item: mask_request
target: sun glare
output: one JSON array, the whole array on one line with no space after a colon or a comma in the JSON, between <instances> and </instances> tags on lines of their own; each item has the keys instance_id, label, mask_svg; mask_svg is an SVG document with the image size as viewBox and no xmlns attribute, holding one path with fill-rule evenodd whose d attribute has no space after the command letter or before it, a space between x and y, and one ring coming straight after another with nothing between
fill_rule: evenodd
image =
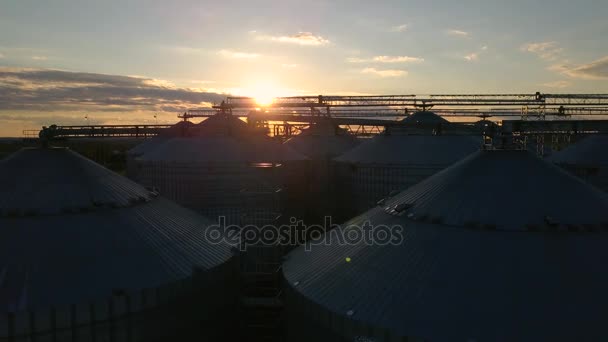
<instances>
[{"instance_id":1,"label":"sun glare","mask_svg":"<svg viewBox=\"0 0 608 342\"><path fill-rule=\"evenodd\" d=\"M253 98L257 104L263 107L271 105L276 97L285 96L287 95L285 89L284 89L273 83L264 82L260 82L246 88L242 91L244 96L248 96Z\"/></svg>"},{"instance_id":2,"label":"sun glare","mask_svg":"<svg viewBox=\"0 0 608 342\"><path fill-rule=\"evenodd\" d=\"M257 95L253 98L255 98L256 103L262 106L266 106L271 105L273 101L276 96L268 95Z\"/></svg>"}]
</instances>

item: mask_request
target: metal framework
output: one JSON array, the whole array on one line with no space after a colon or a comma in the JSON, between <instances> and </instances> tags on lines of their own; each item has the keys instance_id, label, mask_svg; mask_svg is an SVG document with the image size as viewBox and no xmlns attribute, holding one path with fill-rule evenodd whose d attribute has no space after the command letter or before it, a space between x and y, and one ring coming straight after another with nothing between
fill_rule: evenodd
<instances>
[{"instance_id":1,"label":"metal framework","mask_svg":"<svg viewBox=\"0 0 608 342\"><path fill-rule=\"evenodd\" d=\"M77 126L61 126L53 125L49 127L43 127L39 133L39 137L47 139L58 138L96 138L119 137L145 138L157 135L165 129L172 127L172 125L99 125Z\"/></svg>"},{"instance_id":2,"label":"metal framework","mask_svg":"<svg viewBox=\"0 0 608 342\"><path fill-rule=\"evenodd\" d=\"M583 105L588 106L608 106L608 94L543 94L538 92L534 94L469 94L459 95L453 94L419 95L382 95L360 96L334 96L330 95L281 97L275 98L272 104L266 107L273 108L296 108L301 107L314 108L325 107L329 111L329 107L363 107L402 106L418 108L430 108L435 106L559 106ZM259 104L252 97L228 97L223 103L215 108L260 108Z\"/></svg>"},{"instance_id":3,"label":"metal framework","mask_svg":"<svg viewBox=\"0 0 608 342\"><path fill-rule=\"evenodd\" d=\"M491 108L487 109L473 108L438 108L433 111L439 115L449 117L475 117L479 118L502 117L533 117L544 118L548 116L565 117L573 115L592 116L608 116L608 107L561 107L532 108L527 107L517 108ZM318 116L328 116L315 109L305 108L295 108L290 110L282 108L271 108L263 110L236 110L231 114L241 117L257 117L269 120L282 120L291 121L310 120ZM403 107L399 108L338 108L330 109L329 116L336 118L371 118L375 117L388 118L404 117L416 111L416 108ZM199 109L188 111L177 116L185 120L193 118L205 118L213 116L218 113L219 109Z\"/></svg>"},{"instance_id":4,"label":"metal framework","mask_svg":"<svg viewBox=\"0 0 608 342\"><path fill-rule=\"evenodd\" d=\"M332 95L277 97L270 106L261 108L254 98L246 97L228 97L222 103L211 108L193 109L177 116L182 119L211 117L219 112L229 113L236 116L248 118L248 122L254 126L268 127L272 135L287 137L298 133L307 126L321 118L331 117L337 125L341 125L355 134L366 135L382 132L386 126L397 125L395 119L406 116L413 112L432 108L435 113L447 117L492 118L502 119L516 118L522 121L544 121L548 117L555 119L563 119L574 115L584 119L593 116L608 116L608 94L543 94L538 92L533 94L465 94L399 95L337 96ZM156 135L171 125L112 125L54 126L42 128L38 135L42 138L148 137ZM541 124L539 130L550 130L552 126ZM32 132L24 131L25 137L31 137ZM603 125L595 121L594 125Z\"/></svg>"}]
</instances>

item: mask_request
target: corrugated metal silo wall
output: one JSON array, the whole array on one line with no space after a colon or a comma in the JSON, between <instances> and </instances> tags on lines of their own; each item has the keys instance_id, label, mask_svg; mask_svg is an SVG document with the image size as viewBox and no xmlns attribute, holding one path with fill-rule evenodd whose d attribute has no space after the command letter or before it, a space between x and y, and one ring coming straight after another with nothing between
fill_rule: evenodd
<instances>
[{"instance_id":1,"label":"corrugated metal silo wall","mask_svg":"<svg viewBox=\"0 0 608 342\"><path fill-rule=\"evenodd\" d=\"M404 190L418 183L445 168L445 166L431 165L426 166L422 165L373 164L361 164L338 162L334 162L334 166L337 179L337 201L340 206L339 212L343 214L345 218L353 217L375 206L379 200L388 196L391 192Z\"/></svg>"},{"instance_id":2,"label":"corrugated metal silo wall","mask_svg":"<svg viewBox=\"0 0 608 342\"><path fill-rule=\"evenodd\" d=\"M226 224L244 225L249 224L261 225L273 223L276 218L281 213L282 197L280 180L282 171L280 167L254 167L241 163L188 163L166 162L141 162L138 172L141 184L157 188L162 195L184 206L192 209L215 221L220 216L226 217Z\"/></svg>"},{"instance_id":3,"label":"corrugated metal silo wall","mask_svg":"<svg viewBox=\"0 0 608 342\"><path fill-rule=\"evenodd\" d=\"M126 176L132 180L138 182L140 181L138 177L138 172L139 168L138 166L138 162L136 159L137 155L129 154L127 152L126 159Z\"/></svg>"},{"instance_id":4,"label":"corrugated metal silo wall","mask_svg":"<svg viewBox=\"0 0 608 342\"><path fill-rule=\"evenodd\" d=\"M310 195L311 177L312 168L310 160L300 160L298 161L289 161L282 164L281 181L284 191L282 198L282 204L283 212L282 223L288 223L291 217L302 219L306 216L307 211L312 204Z\"/></svg>"},{"instance_id":5,"label":"corrugated metal silo wall","mask_svg":"<svg viewBox=\"0 0 608 342\"><path fill-rule=\"evenodd\" d=\"M300 211L308 205L301 198L308 192L302 189L308 180L308 161L296 161L277 164L271 167L252 167L248 165L232 163L197 164L189 163L142 162L138 174L143 185L156 187L162 195L200 213L217 223L220 216L226 217L225 225L237 225L239 229L251 225L261 229L266 225L277 226L283 223L288 223L291 216L300 217ZM240 266L242 271L254 272L277 268L280 263L280 258L283 254L283 250L272 246L264 245L260 246L249 246L242 256Z\"/></svg>"},{"instance_id":6,"label":"corrugated metal silo wall","mask_svg":"<svg viewBox=\"0 0 608 342\"><path fill-rule=\"evenodd\" d=\"M234 285L235 261L231 261L211 270L200 272L195 271L190 278L156 288L124 293L100 300L44 309L0 314L0 341L61 341L107 341L111 342L148 341L233 341L234 323L230 320L237 307L237 290Z\"/></svg>"},{"instance_id":7,"label":"corrugated metal silo wall","mask_svg":"<svg viewBox=\"0 0 608 342\"><path fill-rule=\"evenodd\" d=\"M334 171L329 158L324 158L320 157L306 161L298 162L298 167L291 169L288 184L289 200L287 201L289 208L286 214L303 220L308 224L323 224L325 216L335 216L336 208L336 188Z\"/></svg>"}]
</instances>

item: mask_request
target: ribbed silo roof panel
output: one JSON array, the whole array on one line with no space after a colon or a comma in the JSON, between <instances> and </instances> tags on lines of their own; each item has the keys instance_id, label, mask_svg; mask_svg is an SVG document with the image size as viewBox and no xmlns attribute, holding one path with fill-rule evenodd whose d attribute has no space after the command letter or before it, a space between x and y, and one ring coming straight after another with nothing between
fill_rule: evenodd
<instances>
[{"instance_id":1,"label":"ribbed silo roof panel","mask_svg":"<svg viewBox=\"0 0 608 342\"><path fill-rule=\"evenodd\" d=\"M229 136L203 136L205 137L182 138L173 138L160 145L154 150L138 158L142 161L147 161L158 162L162 161L171 162L190 162L194 163L201 162L265 162L299 160L305 160L306 157L286 146L280 144L265 137L245 138L239 139Z\"/></svg>"},{"instance_id":2,"label":"ribbed silo roof panel","mask_svg":"<svg viewBox=\"0 0 608 342\"><path fill-rule=\"evenodd\" d=\"M437 136L427 135L379 135L357 146L334 160L341 162L375 164L420 165L448 165L478 150L481 145L481 140L468 136L459 136L441 135Z\"/></svg>"},{"instance_id":3,"label":"ribbed silo roof panel","mask_svg":"<svg viewBox=\"0 0 608 342\"><path fill-rule=\"evenodd\" d=\"M406 123L410 123L414 124L419 123L423 124L436 123L448 123L449 121L434 113L429 111L418 111L400 121Z\"/></svg>"},{"instance_id":4,"label":"ribbed silo roof panel","mask_svg":"<svg viewBox=\"0 0 608 342\"><path fill-rule=\"evenodd\" d=\"M146 189L115 173L102 167L87 159L67 149L58 148L24 149L12 155L0 162L0 187L4 190L0 200L0 214L13 216L18 215L55 214L76 211L84 211L103 206L127 206L135 202L145 201L151 198L150 194Z\"/></svg>"},{"instance_id":5,"label":"ribbed silo roof panel","mask_svg":"<svg viewBox=\"0 0 608 342\"><path fill-rule=\"evenodd\" d=\"M155 287L191 276L194 266L202 271L212 269L225 263L232 257L231 246L225 242L213 243L205 239L205 233L213 223L195 213L149 193L142 187L87 160L66 149L35 149L20 152L0 163L0 175L12 175L15 186L0 196L4 215L0 219L0 311L14 311L51 305L79 303L109 297L114 289L135 290ZM125 204L120 206L82 205L109 198ZM128 200L136 195L144 196L142 200ZM22 188L24 194L12 201ZM54 210L66 206L75 210ZM34 198L29 204L24 200L29 196ZM13 174L22 167L22 175ZM30 180L40 187L29 186ZM10 210L5 210L7 203L11 203ZM29 195L37 187L38 193ZM31 212L32 208L37 208L39 212Z\"/></svg>"},{"instance_id":6,"label":"ribbed silo roof panel","mask_svg":"<svg viewBox=\"0 0 608 342\"><path fill-rule=\"evenodd\" d=\"M286 141L284 144L311 158L320 158L318 157L332 158L338 156L351 149L360 143L359 139L330 122L321 121Z\"/></svg>"},{"instance_id":7,"label":"ribbed silo roof panel","mask_svg":"<svg viewBox=\"0 0 608 342\"><path fill-rule=\"evenodd\" d=\"M152 151L157 147L164 143L168 139L163 137L153 137L137 145L131 149L127 151L127 155L132 156L137 156L142 155L150 151Z\"/></svg>"},{"instance_id":8,"label":"ribbed silo roof panel","mask_svg":"<svg viewBox=\"0 0 608 342\"><path fill-rule=\"evenodd\" d=\"M425 224L411 224L405 226L403 243L398 246L313 246L311 253L299 249L290 255L284 266L284 273L291 286L310 300L339 315L375 326L390 329L393 335L419 337L431 341L476 340L532 341L547 340L602 340L607 337L603 327L604 309L608 303L608 297L605 293L608 280L602 260L608 256L605 248L608 238L605 234L587 234L568 237L537 232L524 234L504 232L493 233ZM398 219L379 212L377 217L366 216L372 223L400 224Z\"/></svg>"},{"instance_id":9,"label":"ribbed silo roof panel","mask_svg":"<svg viewBox=\"0 0 608 342\"><path fill-rule=\"evenodd\" d=\"M551 155L548 159L550 161L557 164L563 164L587 166L591 166L595 165L600 166L608 166L608 135L594 135L585 138L578 142L567 147L562 150Z\"/></svg>"},{"instance_id":10,"label":"ribbed silo roof panel","mask_svg":"<svg viewBox=\"0 0 608 342\"><path fill-rule=\"evenodd\" d=\"M389 211L396 206L407 207L407 214L414 218L423 218L455 226L487 227L493 229L525 230L544 225L549 221L561 224L575 224L598 223L605 214L601 211L606 210L605 195L568 174L557 167L538 158L526 151L479 151L391 199L384 205Z\"/></svg>"},{"instance_id":11,"label":"ribbed silo roof panel","mask_svg":"<svg viewBox=\"0 0 608 342\"><path fill-rule=\"evenodd\" d=\"M219 135L223 136L236 135L243 135L260 134L242 120L235 116L228 114L219 113L206 119L197 125L196 130L198 136L210 136Z\"/></svg>"},{"instance_id":12,"label":"ribbed silo roof panel","mask_svg":"<svg viewBox=\"0 0 608 342\"><path fill-rule=\"evenodd\" d=\"M311 245L311 252L300 247L290 254L283 266L284 275L290 288L324 309L309 314L324 318L327 311L367 326L372 333L378 328L389 329L390 337L409 336L431 341L481 341L604 340L608 335L604 328L605 308L608 304L608 275L604 270L608 239L608 196L556 168L522 151L490 151L478 153L432 177L347 223L336 232L346 232L367 222L376 227L381 225L402 227L402 241L395 244L341 243L334 238L331 242ZM502 230L489 227L451 225L451 221L431 223L431 219L412 220L407 213L437 206L437 213L462 213L466 216L485 215L488 210L499 221L528 223L532 214L523 207L530 206L541 216L548 213L556 217L533 230ZM397 213L387 210L405 199L419 199ZM514 187L527 171L531 178L521 183L521 192ZM499 212L516 218L502 218L495 210L496 205L506 206ZM558 189L547 193L532 194L551 187ZM565 201L570 210L564 208L560 201ZM578 222L569 226L560 222ZM449 209L447 202L455 203Z\"/></svg>"}]
</instances>

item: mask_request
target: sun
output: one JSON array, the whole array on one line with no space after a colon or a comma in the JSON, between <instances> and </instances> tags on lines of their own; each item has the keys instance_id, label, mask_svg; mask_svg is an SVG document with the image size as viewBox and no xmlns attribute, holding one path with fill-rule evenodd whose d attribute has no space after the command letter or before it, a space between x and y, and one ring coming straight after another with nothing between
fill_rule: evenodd
<instances>
[{"instance_id":1,"label":"sun","mask_svg":"<svg viewBox=\"0 0 608 342\"><path fill-rule=\"evenodd\" d=\"M259 105L264 106L268 106L272 104L274 99L277 96L263 94L265 95L258 95L254 96L255 102Z\"/></svg>"},{"instance_id":2,"label":"sun","mask_svg":"<svg viewBox=\"0 0 608 342\"><path fill-rule=\"evenodd\" d=\"M286 90L283 88L273 83L269 82L257 82L252 85L247 87L243 91L243 95L248 96L253 98L257 104L263 107L269 106L273 103L275 98L282 96L286 96Z\"/></svg>"}]
</instances>

